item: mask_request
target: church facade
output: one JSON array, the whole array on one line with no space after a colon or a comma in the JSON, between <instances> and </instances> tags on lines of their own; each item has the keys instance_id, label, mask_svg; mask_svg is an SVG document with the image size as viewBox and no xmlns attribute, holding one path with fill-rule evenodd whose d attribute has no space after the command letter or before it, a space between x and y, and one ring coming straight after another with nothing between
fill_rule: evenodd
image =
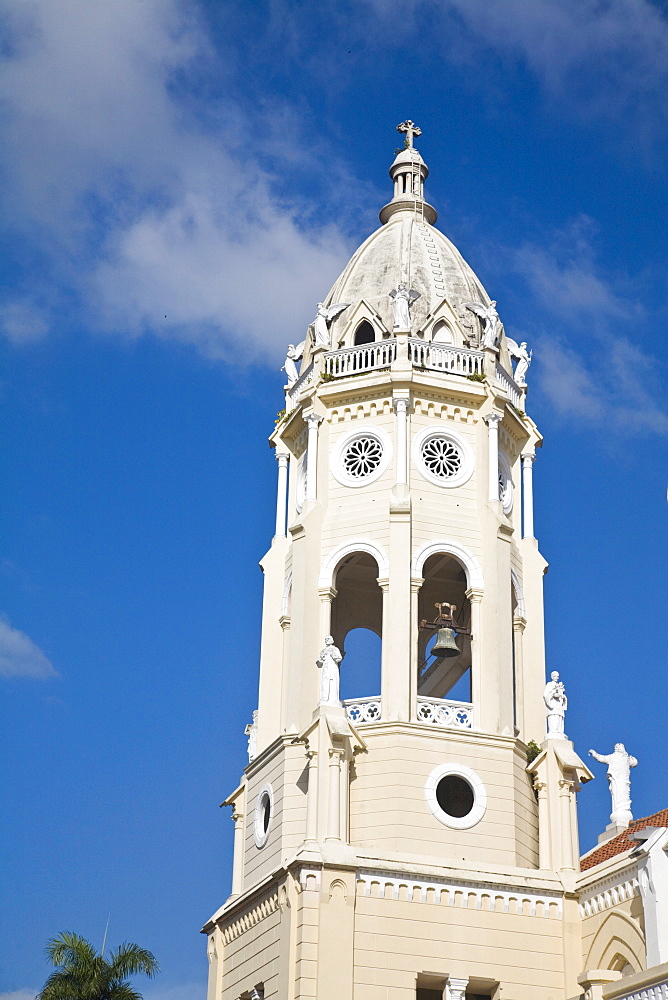
<instances>
[{"instance_id":1,"label":"church facade","mask_svg":"<svg viewBox=\"0 0 668 1000\"><path fill-rule=\"evenodd\" d=\"M275 536L263 561L264 591L258 711L248 729L250 759L238 788L227 799L235 823L232 895L208 922L209 1000L482 1000L632 1000L668 998L668 813L632 823L627 799L630 759L622 747L607 768L618 773L618 807L599 847L580 860L576 800L579 787L594 776L565 734L566 695L556 670L545 684L542 581L546 566L534 535L532 471L541 436L525 405L531 353L506 334L493 301L451 242L435 227L436 211L425 199L426 164L413 144L418 128L405 122L406 143L391 165L392 197L380 212L381 227L358 249L323 302L303 343L288 349L286 406L271 437L279 469ZM362 628L382 642L378 687L369 691L346 655L346 644Z\"/></svg>"}]
</instances>

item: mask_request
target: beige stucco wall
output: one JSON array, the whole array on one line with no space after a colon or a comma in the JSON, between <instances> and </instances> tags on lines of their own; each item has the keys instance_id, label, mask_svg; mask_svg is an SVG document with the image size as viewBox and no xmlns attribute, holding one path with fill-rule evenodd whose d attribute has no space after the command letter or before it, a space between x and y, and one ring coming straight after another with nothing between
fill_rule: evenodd
<instances>
[{"instance_id":1,"label":"beige stucco wall","mask_svg":"<svg viewBox=\"0 0 668 1000\"><path fill-rule=\"evenodd\" d=\"M381 724L361 728L369 751L356 757L350 789L350 841L355 846L406 854L412 857L449 858L468 861L474 860L529 867L537 867L538 837L536 803L525 772L525 758L513 739L487 738L467 732L458 733L428 725L398 726ZM429 810L425 797L425 784L432 768L451 762L468 765L480 776L487 790L487 808L484 818L470 830L449 830Z\"/></svg>"}]
</instances>

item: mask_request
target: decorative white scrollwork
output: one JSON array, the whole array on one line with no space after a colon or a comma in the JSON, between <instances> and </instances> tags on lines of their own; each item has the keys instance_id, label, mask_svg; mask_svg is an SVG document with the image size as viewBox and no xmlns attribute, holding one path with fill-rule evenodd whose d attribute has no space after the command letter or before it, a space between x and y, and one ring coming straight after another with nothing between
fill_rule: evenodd
<instances>
[{"instance_id":1,"label":"decorative white scrollwork","mask_svg":"<svg viewBox=\"0 0 668 1000\"><path fill-rule=\"evenodd\" d=\"M448 728L465 729L471 729L473 721L473 706L469 703L422 697L418 697L417 715L418 721L429 723Z\"/></svg>"},{"instance_id":2,"label":"decorative white scrollwork","mask_svg":"<svg viewBox=\"0 0 668 1000\"><path fill-rule=\"evenodd\" d=\"M379 697L347 700L343 702L346 712L347 718L354 723L371 723L380 721L381 717L381 701Z\"/></svg>"},{"instance_id":3,"label":"decorative white scrollwork","mask_svg":"<svg viewBox=\"0 0 668 1000\"><path fill-rule=\"evenodd\" d=\"M383 454L382 444L377 437L370 435L361 435L349 443L342 455L342 465L347 475L355 479L359 479L371 475L380 465Z\"/></svg>"},{"instance_id":4,"label":"decorative white scrollwork","mask_svg":"<svg viewBox=\"0 0 668 1000\"><path fill-rule=\"evenodd\" d=\"M422 445L422 461L432 474L440 478L447 479L454 477L459 473L462 465L462 452L450 438L438 434L434 434L426 438Z\"/></svg>"}]
</instances>

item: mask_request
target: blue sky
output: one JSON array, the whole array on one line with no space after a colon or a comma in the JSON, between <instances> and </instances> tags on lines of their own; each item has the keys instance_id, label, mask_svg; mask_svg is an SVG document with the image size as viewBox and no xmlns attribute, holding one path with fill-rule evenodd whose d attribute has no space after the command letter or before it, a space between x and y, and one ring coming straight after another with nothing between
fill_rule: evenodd
<instances>
[{"instance_id":1,"label":"blue sky","mask_svg":"<svg viewBox=\"0 0 668 1000\"><path fill-rule=\"evenodd\" d=\"M399 140L394 125L410 116L424 129L419 145L431 169L427 192L440 221L495 299L509 334L535 348L528 404L546 439L535 466L536 530L547 559L546 604L549 669L560 669L570 697L567 731L580 751L608 752L619 739L640 759L633 776L634 814L643 816L667 805L668 741L665 724L666 606L666 165L668 10L659 0L358 0L354 3L138 0L3 0L0 87L4 109L0 400L4 411L0 630L5 806L2 996L30 1000L47 974L41 951L48 936L70 928L100 944L109 912L109 941L134 940L154 951L165 971L145 992L151 1000L184 1000L203 995L207 961L198 929L228 894L232 824L217 805L234 786L245 760L243 729L256 703L261 577L257 564L272 534L276 465L265 440L282 403L280 367L287 342L297 342L350 253L377 224L377 211L389 196L388 166ZM607 823L609 799L602 766L580 796L583 849Z\"/></svg>"}]
</instances>

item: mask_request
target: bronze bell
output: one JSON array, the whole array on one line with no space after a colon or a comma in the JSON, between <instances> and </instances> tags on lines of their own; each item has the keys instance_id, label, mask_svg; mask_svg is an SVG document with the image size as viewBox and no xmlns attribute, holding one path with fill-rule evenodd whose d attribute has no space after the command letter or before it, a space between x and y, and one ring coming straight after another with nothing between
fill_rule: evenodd
<instances>
[{"instance_id":1,"label":"bronze bell","mask_svg":"<svg viewBox=\"0 0 668 1000\"><path fill-rule=\"evenodd\" d=\"M436 642L432 648L431 654L436 657L453 657L459 655L460 651L455 640L455 634L452 628L447 627L439 628Z\"/></svg>"}]
</instances>

